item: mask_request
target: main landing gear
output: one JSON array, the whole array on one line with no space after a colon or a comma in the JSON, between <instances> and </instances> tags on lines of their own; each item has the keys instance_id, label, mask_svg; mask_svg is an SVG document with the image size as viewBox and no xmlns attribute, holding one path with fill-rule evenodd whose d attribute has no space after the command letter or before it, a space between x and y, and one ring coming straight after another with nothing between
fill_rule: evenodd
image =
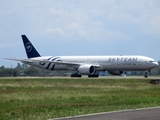
<instances>
[{"instance_id":1,"label":"main landing gear","mask_svg":"<svg viewBox=\"0 0 160 120\"><path fill-rule=\"evenodd\" d=\"M71 77L82 77L82 75L77 73L73 73L75 74L71 74ZM91 78L95 77L99 77L99 75L95 74L91 75L88 75L89 78L93 77Z\"/></svg>"},{"instance_id":2,"label":"main landing gear","mask_svg":"<svg viewBox=\"0 0 160 120\"><path fill-rule=\"evenodd\" d=\"M71 77L81 77L83 75L76 73L72 74L71 73Z\"/></svg>"},{"instance_id":3,"label":"main landing gear","mask_svg":"<svg viewBox=\"0 0 160 120\"><path fill-rule=\"evenodd\" d=\"M95 74L91 75L88 75L89 78L94 77L99 77L99 75Z\"/></svg>"}]
</instances>

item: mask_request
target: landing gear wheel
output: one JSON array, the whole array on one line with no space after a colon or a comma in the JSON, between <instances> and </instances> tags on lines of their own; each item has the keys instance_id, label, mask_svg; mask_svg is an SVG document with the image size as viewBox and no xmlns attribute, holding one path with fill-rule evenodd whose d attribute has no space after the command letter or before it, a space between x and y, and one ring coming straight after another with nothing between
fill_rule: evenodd
<instances>
[{"instance_id":1,"label":"landing gear wheel","mask_svg":"<svg viewBox=\"0 0 160 120\"><path fill-rule=\"evenodd\" d=\"M146 70L144 77L147 78L148 78L148 75L150 71L151 70L147 71Z\"/></svg>"},{"instance_id":2,"label":"landing gear wheel","mask_svg":"<svg viewBox=\"0 0 160 120\"><path fill-rule=\"evenodd\" d=\"M148 78L148 75L146 74L143 76L146 78Z\"/></svg>"},{"instance_id":3,"label":"landing gear wheel","mask_svg":"<svg viewBox=\"0 0 160 120\"><path fill-rule=\"evenodd\" d=\"M99 75L88 75L88 77L99 77Z\"/></svg>"},{"instance_id":4,"label":"landing gear wheel","mask_svg":"<svg viewBox=\"0 0 160 120\"><path fill-rule=\"evenodd\" d=\"M81 77L83 75L79 74L75 73L76 74L71 74L71 77Z\"/></svg>"}]
</instances>

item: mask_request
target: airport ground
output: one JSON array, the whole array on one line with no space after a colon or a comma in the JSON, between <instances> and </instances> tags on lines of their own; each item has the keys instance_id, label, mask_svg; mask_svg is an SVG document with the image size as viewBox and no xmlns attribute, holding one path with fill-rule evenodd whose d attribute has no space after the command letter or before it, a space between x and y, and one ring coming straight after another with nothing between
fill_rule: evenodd
<instances>
[{"instance_id":1,"label":"airport ground","mask_svg":"<svg viewBox=\"0 0 160 120\"><path fill-rule=\"evenodd\" d=\"M159 77L151 77L147 79L140 77L115 77L85 78L87 77L81 78L73 78L65 77L61 78L57 77L53 78L40 78L36 77L32 78L28 77L26 78L0 78L0 102L1 106L0 109L0 119L3 120L8 119L12 120L23 119L27 120L31 119L35 119L42 120L56 118L72 116L88 114L104 112L122 110L135 109L140 108L155 107L160 106L160 85L150 84L150 79L159 79Z\"/></svg>"}]
</instances>

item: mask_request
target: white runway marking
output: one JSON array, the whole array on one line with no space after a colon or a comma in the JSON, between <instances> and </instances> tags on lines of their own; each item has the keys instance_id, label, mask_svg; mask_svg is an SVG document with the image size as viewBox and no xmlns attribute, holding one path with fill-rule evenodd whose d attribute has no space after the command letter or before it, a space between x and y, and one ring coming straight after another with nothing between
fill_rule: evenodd
<instances>
[{"instance_id":1,"label":"white runway marking","mask_svg":"<svg viewBox=\"0 0 160 120\"><path fill-rule=\"evenodd\" d=\"M159 120L160 118L160 107L152 107L150 108L142 108L138 109L124 110L119 111L105 112L101 113L89 114L76 116L68 117L61 118L49 119L50 120L98 120L96 119L101 120L107 120L105 119L114 120L112 119L117 120L125 120L123 119L129 120L127 119L132 120L134 119L139 120L143 120L141 119L150 120L150 119Z\"/></svg>"}]
</instances>

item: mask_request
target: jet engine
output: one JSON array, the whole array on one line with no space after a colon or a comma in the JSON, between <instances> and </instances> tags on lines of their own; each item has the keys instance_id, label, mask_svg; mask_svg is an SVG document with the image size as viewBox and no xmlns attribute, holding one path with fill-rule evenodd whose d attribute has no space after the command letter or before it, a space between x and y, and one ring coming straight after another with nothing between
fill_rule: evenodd
<instances>
[{"instance_id":1,"label":"jet engine","mask_svg":"<svg viewBox=\"0 0 160 120\"><path fill-rule=\"evenodd\" d=\"M81 65L78 69L78 71L82 74L89 75L93 75L95 72L95 68L93 66L89 65Z\"/></svg>"},{"instance_id":2,"label":"jet engine","mask_svg":"<svg viewBox=\"0 0 160 120\"><path fill-rule=\"evenodd\" d=\"M110 74L115 75L121 75L125 72L123 71L108 71Z\"/></svg>"}]
</instances>

